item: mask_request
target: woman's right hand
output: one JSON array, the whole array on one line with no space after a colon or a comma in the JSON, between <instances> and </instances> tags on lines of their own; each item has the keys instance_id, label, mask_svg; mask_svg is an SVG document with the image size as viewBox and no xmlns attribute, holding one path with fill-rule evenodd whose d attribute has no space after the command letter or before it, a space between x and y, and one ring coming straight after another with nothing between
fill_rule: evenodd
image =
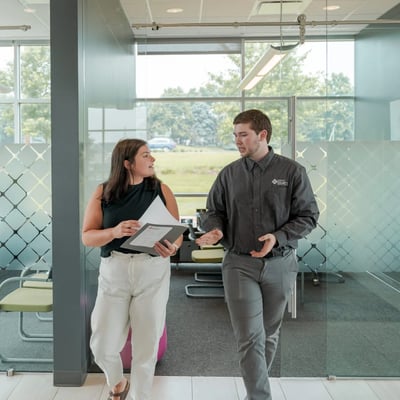
<instances>
[{"instance_id":1,"label":"woman's right hand","mask_svg":"<svg viewBox=\"0 0 400 400\"><path fill-rule=\"evenodd\" d=\"M131 236L133 235L140 229L141 225L139 221L135 220L126 220L121 222L113 228L113 234L114 238L121 238L127 236Z\"/></svg>"}]
</instances>

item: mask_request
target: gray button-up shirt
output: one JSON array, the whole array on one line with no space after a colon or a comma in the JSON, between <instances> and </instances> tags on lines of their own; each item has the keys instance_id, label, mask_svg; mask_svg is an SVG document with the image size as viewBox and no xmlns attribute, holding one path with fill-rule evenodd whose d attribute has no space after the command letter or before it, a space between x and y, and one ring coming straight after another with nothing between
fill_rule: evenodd
<instances>
[{"instance_id":1,"label":"gray button-up shirt","mask_svg":"<svg viewBox=\"0 0 400 400\"><path fill-rule=\"evenodd\" d=\"M248 253L253 250L260 251L264 243L257 241L259 237L268 233L274 234L277 239L277 245L281 248L297 248L298 240L304 237L315 228L319 216L319 212L312 188L304 167L291 159L275 154L270 146L269 153L257 163L249 158L242 158L233 162L222 169L214 182L207 199L207 211L203 217L201 227L206 231L218 228L223 232L224 236L221 242L227 250L243 253Z\"/></svg>"}]
</instances>

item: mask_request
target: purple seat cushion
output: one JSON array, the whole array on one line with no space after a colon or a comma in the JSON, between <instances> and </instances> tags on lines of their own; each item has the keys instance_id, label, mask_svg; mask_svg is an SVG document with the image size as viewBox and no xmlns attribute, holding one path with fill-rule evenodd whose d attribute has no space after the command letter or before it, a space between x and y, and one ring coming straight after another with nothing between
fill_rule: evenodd
<instances>
[{"instance_id":1,"label":"purple seat cushion","mask_svg":"<svg viewBox=\"0 0 400 400\"><path fill-rule=\"evenodd\" d=\"M130 369L131 367L132 352L131 349L131 330L129 330L128 336L124 347L121 352L121 357L124 369ZM164 328L163 333L162 335L159 342L159 346L158 351L157 358L158 362L163 356L166 350L167 346L167 330L165 325Z\"/></svg>"}]
</instances>

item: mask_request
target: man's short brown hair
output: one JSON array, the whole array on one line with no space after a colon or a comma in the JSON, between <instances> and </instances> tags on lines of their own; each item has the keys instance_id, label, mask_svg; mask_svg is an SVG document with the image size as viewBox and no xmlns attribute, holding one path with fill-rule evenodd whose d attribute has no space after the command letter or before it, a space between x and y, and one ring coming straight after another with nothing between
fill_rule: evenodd
<instances>
[{"instance_id":1,"label":"man's short brown hair","mask_svg":"<svg viewBox=\"0 0 400 400\"><path fill-rule=\"evenodd\" d=\"M242 123L250 123L251 129L255 131L257 134L263 130L267 130L267 143L269 143L272 135L272 126L271 122L269 118L266 114L259 110L255 109L250 109L240 113L234 118L233 123L234 125Z\"/></svg>"}]
</instances>

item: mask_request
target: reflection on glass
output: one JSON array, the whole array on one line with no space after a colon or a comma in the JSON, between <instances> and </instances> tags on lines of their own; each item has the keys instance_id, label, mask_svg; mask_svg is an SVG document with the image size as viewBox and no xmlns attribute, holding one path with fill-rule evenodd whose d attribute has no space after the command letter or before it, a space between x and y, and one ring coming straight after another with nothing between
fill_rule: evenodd
<instances>
[{"instance_id":1,"label":"reflection on glass","mask_svg":"<svg viewBox=\"0 0 400 400\"><path fill-rule=\"evenodd\" d=\"M272 128L272 134L270 144L274 149L275 152L279 154L282 152L282 148L289 143L289 99L284 98L277 100L272 100L266 99L262 101L246 101L245 106L246 109L259 109L266 113L271 120Z\"/></svg>"},{"instance_id":2,"label":"reflection on glass","mask_svg":"<svg viewBox=\"0 0 400 400\"><path fill-rule=\"evenodd\" d=\"M205 54L145 55L139 55L137 58L136 82L137 86L137 97L142 98L175 97L216 97L234 95L239 95L238 84L240 80L240 56L233 54Z\"/></svg>"},{"instance_id":3,"label":"reflection on glass","mask_svg":"<svg viewBox=\"0 0 400 400\"><path fill-rule=\"evenodd\" d=\"M354 77L354 42L348 39L347 41L317 42L308 41L294 49L252 89L245 92L247 96L320 96L333 95L338 96L353 95ZM245 68L246 74L271 44L266 42L245 41Z\"/></svg>"},{"instance_id":4,"label":"reflection on glass","mask_svg":"<svg viewBox=\"0 0 400 400\"><path fill-rule=\"evenodd\" d=\"M181 216L196 220L196 209L205 208L207 194L218 173L225 165L239 157L232 135L232 120L241 109L260 108L271 117L273 128L271 144L276 152L294 158L305 167L313 186L321 213L318 228L301 242L297 253L300 259L301 271L305 273L304 291L298 294L298 320L286 320L282 328L280 363L277 367L281 376L398 376L400 368L398 325L399 313L399 241L398 201L400 190L396 173L399 169L399 149L395 140L399 139L397 69L398 52L393 50L393 43L398 43L398 31L391 33L397 40L386 40L387 33L380 29L375 34L369 29L361 40L352 40L307 42L298 47L250 91L238 92L241 68L239 54L221 56L216 67L211 55L171 55L171 49L162 56L145 55L143 51L137 58L137 94L140 99L131 110L96 110L89 114L89 139L85 150L86 176L92 186L106 179L112 147L120 137L140 137L148 140L154 137L172 138L178 145L173 151L153 151L156 172L160 179L169 185L177 196ZM266 42L244 40L246 72L265 50ZM370 56L382 47L390 57L379 58ZM307 368L299 368L298 360L306 360ZM318 287L314 287L314 273L318 274ZM337 272L344 274L344 282L338 279ZM299 337L306 338L299 346Z\"/></svg>"},{"instance_id":5,"label":"reflection on glass","mask_svg":"<svg viewBox=\"0 0 400 400\"><path fill-rule=\"evenodd\" d=\"M21 97L23 98L50 99L50 46L21 46Z\"/></svg>"},{"instance_id":6,"label":"reflection on glass","mask_svg":"<svg viewBox=\"0 0 400 400\"><path fill-rule=\"evenodd\" d=\"M21 107L21 117L22 121L21 132L25 143L50 143L51 139L51 129L50 108L50 104L42 104L23 104Z\"/></svg>"},{"instance_id":7,"label":"reflection on glass","mask_svg":"<svg viewBox=\"0 0 400 400\"><path fill-rule=\"evenodd\" d=\"M350 141L354 140L354 99L347 99L328 98L324 101L311 99L298 99L296 106L296 139L300 141L310 142L327 141Z\"/></svg>"},{"instance_id":8,"label":"reflection on glass","mask_svg":"<svg viewBox=\"0 0 400 400\"><path fill-rule=\"evenodd\" d=\"M14 48L10 46L0 46L0 100L11 99L14 97Z\"/></svg>"},{"instance_id":9,"label":"reflection on glass","mask_svg":"<svg viewBox=\"0 0 400 400\"><path fill-rule=\"evenodd\" d=\"M15 133L14 126L14 109L12 104L0 104L0 145L14 142L14 137Z\"/></svg>"}]
</instances>

